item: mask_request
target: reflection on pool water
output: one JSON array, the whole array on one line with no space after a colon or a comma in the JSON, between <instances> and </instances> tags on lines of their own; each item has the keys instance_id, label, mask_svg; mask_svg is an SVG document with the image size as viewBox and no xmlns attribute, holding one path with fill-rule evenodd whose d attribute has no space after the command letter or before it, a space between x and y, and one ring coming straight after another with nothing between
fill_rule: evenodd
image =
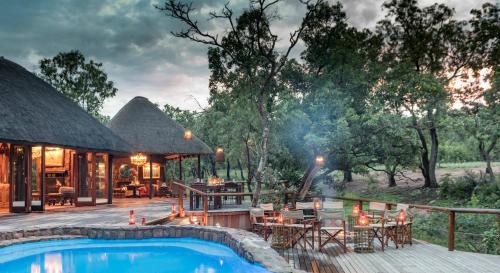
<instances>
[{"instance_id":1,"label":"reflection on pool water","mask_svg":"<svg viewBox=\"0 0 500 273\"><path fill-rule=\"evenodd\" d=\"M165 273L169 272L176 273L263 273L270 272L258 265L251 264L239 256L231 249L223 245L195 239L185 238L164 238L160 239L128 240L106 240L80 239L42 242L23 244L8 247L0 248L0 273L120 273Z\"/></svg>"}]
</instances>

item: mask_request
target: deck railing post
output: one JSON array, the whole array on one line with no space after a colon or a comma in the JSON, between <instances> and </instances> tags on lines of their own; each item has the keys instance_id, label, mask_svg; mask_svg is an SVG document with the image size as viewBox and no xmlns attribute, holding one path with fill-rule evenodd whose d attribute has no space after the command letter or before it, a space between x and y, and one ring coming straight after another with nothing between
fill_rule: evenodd
<instances>
[{"instance_id":1,"label":"deck railing post","mask_svg":"<svg viewBox=\"0 0 500 273\"><path fill-rule=\"evenodd\" d=\"M178 201L179 213L184 210L183 206L183 202L184 188L183 188L179 186L178 187Z\"/></svg>"},{"instance_id":2,"label":"deck railing post","mask_svg":"<svg viewBox=\"0 0 500 273\"><path fill-rule=\"evenodd\" d=\"M455 212L453 211L449 211L448 218L448 250L453 252L454 248L455 228Z\"/></svg>"},{"instance_id":3,"label":"deck railing post","mask_svg":"<svg viewBox=\"0 0 500 273\"><path fill-rule=\"evenodd\" d=\"M498 244L499 242L498 249L498 253L500 256L500 214L497 214L498 222L498 232L499 240Z\"/></svg>"},{"instance_id":4,"label":"deck railing post","mask_svg":"<svg viewBox=\"0 0 500 273\"><path fill-rule=\"evenodd\" d=\"M208 197L209 196L205 195L203 197L203 217L204 225L207 226L208 226Z\"/></svg>"}]
</instances>

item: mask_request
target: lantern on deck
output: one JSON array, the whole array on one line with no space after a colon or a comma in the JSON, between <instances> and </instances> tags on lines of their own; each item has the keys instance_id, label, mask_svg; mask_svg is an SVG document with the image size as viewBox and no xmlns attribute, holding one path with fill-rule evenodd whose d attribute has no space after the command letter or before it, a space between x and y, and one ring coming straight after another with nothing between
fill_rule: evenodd
<instances>
[{"instance_id":1,"label":"lantern on deck","mask_svg":"<svg viewBox=\"0 0 500 273\"><path fill-rule=\"evenodd\" d=\"M185 130L184 133L184 139L187 140L191 140L192 138L192 131L190 130Z\"/></svg>"},{"instance_id":2,"label":"lantern on deck","mask_svg":"<svg viewBox=\"0 0 500 273\"><path fill-rule=\"evenodd\" d=\"M182 208L181 208L179 213L179 217L184 218L185 216L185 210Z\"/></svg>"},{"instance_id":3,"label":"lantern on deck","mask_svg":"<svg viewBox=\"0 0 500 273\"><path fill-rule=\"evenodd\" d=\"M141 220L141 225L145 226L144 225L146 224L146 220L143 216Z\"/></svg>"},{"instance_id":4,"label":"lantern on deck","mask_svg":"<svg viewBox=\"0 0 500 273\"><path fill-rule=\"evenodd\" d=\"M147 156L142 153L138 153L130 157L131 163L135 165L140 166L145 165L147 161Z\"/></svg>"},{"instance_id":5,"label":"lantern on deck","mask_svg":"<svg viewBox=\"0 0 500 273\"><path fill-rule=\"evenodd\" d=\"M323 155L316 155L315 160L315 164L317 167L321 167L324 166L325 162L325 159Z\"/></svg>"},{"instance_id":6,"label":"lantern on deck","mask_svg":"<svg viewBox=\"0 0 500 273\"><path fill-rule=\"evenodd\" d=\"M321 201L319 199L315 199L317 200L314 200L314 209L317 210L321 209Z\"/></svg>"},{"instance_id":7,"label":"lantern on deck","mask_svg":"<svg viewBox=\"0 0 500 273\"><path fill-rule=\"evenodd\" d=\"M221 147L217 147L216 150L216 161L221 162L225 161L224 153L224 149Z\"/></svg>"},{"instance_id":8,"label":"lantern on deck","mask_svg":"<svg viewBox=\"0 0 500 273\"><path fill-rule=\"evenodd\" d=\"M171 204L172 212L174 215L176 212L176 204L174 203Z\"/></svg>"},{"instance_id":9,"label":"lantern on deck","mask_svg":"<svg viewBox=\"0 0 500 273\"><path fill-rule=\"evenodd\" d=\"M132 210L130 210L129 217L129 225L135 225L135 220L134 211Z\"/></svg>"},{"instance_id":10,"label":"lantern on deck","mask_svg":"<svg viewBox=\"0 0 500 273\"><path fill-rule=\"evenodd\" d=\"M404 209L401 209L398 215L398 222L402 223L403 224L405 223L406 219L406 213Z\"/></svg>"},{"instance_id":11,"label":"lantern on deck","mask_svg":"<svg viewBox=\"0 0 500 273\"><path fill-rule=\"evenodd\" d=\"M360 205L358 204L354 204L352 208L352 212L353 216L357 216L360 212Z\"/></svg>"},{"instance_id":12,"label":"lantern on deck","mask_svg":"<svg viewBox=\"0 0 500 273\"><path fill-rule=\"evenodd\" d=\"M283 210L285 211L289 211L289 209L288 204L285 204Z\"/></svg>"},{"instance_id":13,"label":"lantern on deck","mask_svg":"<svg viewBox=\"0 0 500 273\"><path fill-rule=\"evenodd\" d=\"M367 216L365 212L361 212L359 213L359 217L358 224L361 226L367 226L368 224L368 220Z\"/></svg>"},{"instance_id":14,"label":"lantern on deck","mask_svg":"<svg viewBox=\"0 0 500 273\"><path fill-rule=\"evenodd\" d=\"M279 214L277 220L278 223L283 223L283 215L281 214Z\"/></svg>"}]
</instances>

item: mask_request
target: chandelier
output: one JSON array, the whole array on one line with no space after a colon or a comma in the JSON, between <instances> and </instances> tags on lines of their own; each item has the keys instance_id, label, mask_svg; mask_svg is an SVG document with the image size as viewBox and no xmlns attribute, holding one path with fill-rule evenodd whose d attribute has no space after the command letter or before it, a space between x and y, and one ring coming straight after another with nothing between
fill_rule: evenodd
<instances>
[{"instance_id":1,"label":"chandelier","mask_svg":"<svg viewBox=\"0 0 500 273\"><path fill-rule=\"evenodd\" d=\"M138 153L130 157L131 163L138 166L141 166L147 163L147 157L146 155L142 153Z\"/></svg>"}]
</instances>

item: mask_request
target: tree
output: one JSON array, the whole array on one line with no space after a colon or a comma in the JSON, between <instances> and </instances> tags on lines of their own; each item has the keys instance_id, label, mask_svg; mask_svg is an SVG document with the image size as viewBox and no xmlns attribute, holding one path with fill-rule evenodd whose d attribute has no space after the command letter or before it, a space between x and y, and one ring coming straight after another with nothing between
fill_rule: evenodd
<instances>
[{"instance_id":1,"label":"tree","mask_svg":"<svg viewBox=\"0 0 500 273\"><path fill-rule=\"evenodd\" d=\"M77 50L67 52L63 52L50 59L43 59L39 61L40 69L40 77L69 98L77 103L86 111L100 120L106 120L106 117L102 116L99 112L102 108L104 101L108 98L114 97L117 92L113 82L108 80L107 74L102 70L102 64L92 61L86 62L85 58L82 53Z\"/></svg>"},{"instance_id":2,"label":"tree","mask_svg":"<svg viewBox=\"0 0 500 273\"><path fill-rule=\"evenodd\" d=\"M255 174L256 185L252 203L255 207L259 199L263 175L268 163L269 152L268 147L271 130L271 124L276 98L279 94L280 88L276 80L289 58L290 53L298 42L307 23L312 19L311 15L323 0L318 0L313 3L300 1L307 5L308 10L300 26L289 36L289 45L282 51L276 46L279 38L271 29L271 23L279 18L273 10L280 1L252 0L249 7L235 21L233 11L226 3L221 13L211 12L208 19L222 19L227 25L226 33L222 37L216 34L203 31L197 20L192 17L194 9L191 4L187 4L173 0L169 0L157 8L165 12L169 16L183 23L187 29L172 33L177 37L183 38L210 46L209 53L209 67L212 71L211 80L211 92L230 92L233 96L246 99L254 105L259 115L261 130L261 141L259 146L260 158ZM233 89L236 83L243 84L248 88Z\"/></svg>"},{"instance_id":3,"label":"tree","mask_svg":"<svg viewBox=\"0 0 500 273\"><path fill-rule=\"evenodd\" d=\"M387 75L379 81L383 91L382 98L387 99L387 107L393 111L411 115L410 127L414 129L420 142L420 168L425 180L425 187L438 187L435 171L438 155L438 132L439 124L446 115L446 105L450 100L444 87L453 79L462 75L470 63L475 49L469 46L470 38L470 32L465 29L466 22L454 20L453 15L454 11L442 3L420 8L416 0L390 0L383 5L387 10L386 18L378 23L377 28L378 33L384 38L384 49L381 57L388 63Z\"/></svg>"}]
</instances>

